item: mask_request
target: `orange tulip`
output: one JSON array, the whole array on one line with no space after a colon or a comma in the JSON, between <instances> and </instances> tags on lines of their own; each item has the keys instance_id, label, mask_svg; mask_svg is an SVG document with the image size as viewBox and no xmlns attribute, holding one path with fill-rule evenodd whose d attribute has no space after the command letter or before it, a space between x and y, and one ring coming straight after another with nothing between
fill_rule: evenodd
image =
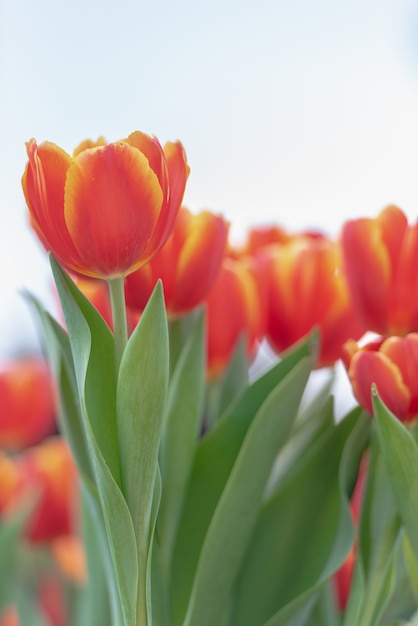
<instances>
[{"instance_id":1,"label":"orange tulip","mask_svg":"<svg viewBox=\"0 0 418 626\"><path fill-rule=\"evenodd\" d=\"M246 349L247 355L250 359L254 356L257 344L263 330L262 324L263 320L255 276L251 270L245 263L227 258L224 261L216 280L205 301L207 316L207 367L209 377L214 377L220 374L227 365L240 338L246 335Z\"/></svg>"},{"instance_id":2,"label":"orange tulip","mask_svg":"<svg viewBox=\"0 0 418 626\"><path fill-rule=\"evenodd\" d=\"M28 449L10 462L15 464L16 474L12 473L9 468L6 487L8 496L2 503L1 515L10 516L17 511L26 498L34 494L37 498L25 531L28 539L33 542L49 542L61 536L70 534L75 531L77 523L78 481L76 468L68 448L64 440L59 437L53 437L32 448ZM7 467L4 458L1 465Z\"/></svg>"},{"instance_id":3,"label":"orange tulip","mask_svg":"<svg viewBox=\"0 0 418 626\"><path fill-rule=\"evenodd\" d=\"M23 189L30 214L31 224L45 248L68 270L97 278L111 278L128 274L146 263L162 246L170 235L182 199L189 170L183 148L180 142L166 144L163 150L157 139L137 131L124 140L105 145L103 139L95 143L85 141L71 156L53 143L45 142L38 146L33 138L27 144L28 162L22 180Z\"/></svg>"},{"instance_id":4,"label":"orange tulip","mask_svg":"<svg viewBox=\"0 0 418 626\"><path fill-rule=\"evenodd\" d=\"M345 270L354 308L368 330L384 335L402 335L418 331L418 222L413 225L409 225L406 217L400 209L394 206L389 206L374 219L366 218L349 221L343 226L341 239L344 256Z\"/></svg>"},{"instance_id":5,"label":"orange tulip","mask_svg":"<svg viewBox=\"0 0 418 626\"><path fill-rule=\"evenodd\" d=\"M240 246L230 246L228 250L228 255L232 258L241 258L247 256L253 256L270 245L286 243L292 239L292 236L287 231L280 227L275 225L266 225L253 227L248 230L244 243Z\"/></svg>"},{"instance_id":6,"label":"orange tulip","mask_svg":"<svg viewBox=\"0 0 418 626\"><path fill-rule=\"evenodd\" d=\"M343 343L350 337L358 338L363 335L364 330L355 317L351 307L345 280L341 267L340 250L337 244L324 236L308 236L298 237L284 245L278 245L267 250L267 270L269 285L269 298L267 318L267 338L273 349L280 353L304 337L316 327L320 329L320 351L318 363L319 367L331 365L340 358Z\"/></svg>"},{"instance_id":7,"label":"orange tulip","mask_svg":"<svg viewBox=\"0 0 418 626\"><path fill-rule=\"evenodd\" d=\"M374 383L380 396L385 404L400 421L407 422L413 420L418 416L418 333L411 333L404 337L393 336L376 339L361 347L353 340L348 341L344 347L344 361L352 386L354 395L361 406L372 414L371 386Z\"/></svg>"},{"instance_id":8,"label":"orange tulip","mask_svg":"<svg viewBox=\"0 0 418 626\"><path fill-rule=\"evenodd\" d=\"M125 290L127 306L134 311L141 312L144 308L158 279L162 280L167 311L170 316L187 313L200 304L210 289L219 271L226 248L229 224L222 217L205 210L195 215L183 207L179 212L173 232L159 253L146 265L128 276L125 282Z\"/></svg>"},{"instance_id":9,"label":"orange tulip","mask_svg":"<svg viewBox=\"0 0 418 626\"><path fill-rule=\"evenodd\" d=\"M81 585L87 581L87 567L84 547L79 536L74 534L70 535L62 535L53 540L51 544L51 551L58 568L62 572L66 579L76 584Z\"/></svg>"},{"instance_id":10,"label":"orange tulip","mask_svg":"<svg viewBox=\"0 0 418 626\"><path fill-rule=\"evenodd\" d=\"M0 371L0 447L12 450L17 450L36 443L46 436L54 432L56 428L54 402L53 381L46 364L42 358L36 357L28 357L4 363Z\"/></svg>"}]
</instances>

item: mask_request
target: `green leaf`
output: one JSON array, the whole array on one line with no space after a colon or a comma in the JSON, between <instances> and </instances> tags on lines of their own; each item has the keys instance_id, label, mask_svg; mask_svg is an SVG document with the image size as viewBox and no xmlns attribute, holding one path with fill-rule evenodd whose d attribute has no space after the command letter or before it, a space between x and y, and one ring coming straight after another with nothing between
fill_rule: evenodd
<instances>
[{"instance_id":1,"label":"green leaf","mask_svg":"<svg viewBox=\"0 0 418 626\"><path fill-rule=\"evenodd\" d=\"M407 429L385 406L376 392L373 396L373 405L376 422L376 430L380 447L401 516L404 523L413 549L415 560L418 560L418 448L413 438Z\"/></svg>"},{"instance_id":2,"label":"green leaf","mask_svg":"<svg viewBox=\"0 0 418 626\"><path fill-rule=\"evenodd\" d=\"M312 359L306 358L301 361L269 395L262 404L249 429L210 523L201 551L194 579L190 601L185 620L185 625L211 626L217 623L228 603L230 594L244 556L247 545L256 522L265 486L271 471L274 460L287 438L313 364Z\"/></svg>"},{"instance_id":3,"label":"green leaf","mask_svg":"<svg viewBox=\"0 0 418 626\"><path fill-rule=\"evenodd\" d=\"M126 626L136 626L136 614L138 579L137 546L130 512L120 488L120 471L116 416L116 388L113 338L106 323L56 262L51 257L51 262L68 330L73 357L82 418L95 481L100 499L110 551L113 560L122 609Z\"/></svg>"},{"instance_id":4,"label":"green leaf","mask_svg":"<svg viewBox=\"0 0 418 626\"><path fill-rule=\"evenodd\" d=\"M242 337L237 343L231 359L225 371L212 380L208 381L206 388L205 415L205 430L210 430L213 426L220 418L228 407L238 396L249 383L249 375L248 371L249 365L246 353L247 341L246 337Z\"/></svg>"},{"instance_id":5,"label":"green leaf","mask_svg":"<svg viewBox=\"0 0 418 626\"><path fill-rule=\"evenodd\" d=\"M64 436L70 448L80 473L90 480L93 480L88 448L78 395L74 366L68 335L63 329L42 306L37 299L30 294L25 294L29 302L34 306L41 323L45 339L44 343L46 348L48 360L54 373L59 393L58 422L60 431Z\"/></svg>"},{"instance_id":6,"label":"green leaf","mask_svg":"<svg viewBox=\"0 0 418 626\"><path fill-rule=\"evenodd\" d=\"M96 478L110 550L115 569L116 579L120 597L125 626L137 626L137 608L138 572L137 547L132 519L125 499L119 487L116 483L99 449L93 434L89 431L89 439L92 449L92 460Z\"/></svg>"},{"instance_id":7,"label":"green leaf","mask_svg":"<svg viewBox=\"0 0 418 626\"><path fill-rule=\"evenodd\" d=\"M205 375L205 339L203 310L195 321L193 330L178 360L169 388L168 401L160 452L160 466L164 488L157 522L160 547L160 556L166 577L169 576L173 546L197 447L202 418Z\"/></svg>"},{"instance_id":8,"label":"green leaf","mask_svg":"<svg viewBox=\"0 0 418 626\"><path fill-rule=\"evenodd\" d=\"M6 520L2 520L0 524L0 610L12 602L12 594L16 585L17 577L18 556L23 530L29 516L32 511L35 501L32 497L24 505L12 518Z\"/></svg>"},{"instance_id":9,"label":"green leaf","mask_svg":"<svg viewBox=\"0 0 418 626\"><path fill-rule=\"evenodd\" d=\"M89 423L102 455L116 482L120 486L120 470L117 440L116 407L116 383L113 336L106 323L97 311L53 258L51 256L51 264L64 315L70 341L82 413Z\"/></svg>"},{"instance_id":10,"label":"green leaf","mask_svg":"<svg viewBox=\"0 0 418 626\"><path fill-rule=\"evenodd\" d=\"M367 478L364 491L356 554L356 565L349 600L344 619L344 626L380 626L382 617L395 589L393 573L399 553L398 542L400 530L400 522L389 479L376 439L376 433L372 432L367 468ZM374 420L372 426L377 426Z\"/></svg>"},{"instance_id":11,"label":"green leaf","mask_svg":"<svg viewBox=\"0 0 418 626\"><path fill-rule=\"evenodd\" d=\"M348 503L347 491L357 470L360 455L368 438L369 419L358 410L349 414L338 425L332 424L297 462L294 471L289 472L262 508L237 586L236 605L233 622L245 626L257 626L265 623L269 626L287 626L291 624L305 624L314 605L317 593L344 561L351 547L354 535Z\"/></svg>"},{"instance_id":12,"label":"green leaf","mask_svg":"<svg viewBox=\"0 0 418 626\"><path fill-rule=\"evenodd\" d=\"M171 597L175 624L181 624L185 613L201 548L212 517L253 419L267 397L304 358L311 355L312 341L306 341L299 345L281 361L259 379L253 382L228 409L223 416L199 443L174 549L171 582Z\"/></svg>"},{"instance_id":13,"label":"green leaf","mask_svg":"<svg viewBox=\"0 0 418 626\"><path fill-rule=\"evenodd\" d=\"M407 569L409 576L410 583L417 603L418 605L418 564L413 552L411 544L408 535L404 533L403 540L403 545L404 557Z\"/></svg>"},{"instance_id":14,"label":"green leaf","mask_svg":"<svg viewBox=\"0 0 418 626\"><path fill-rule=\"evenodd\" d=\"M80 597L77 608L77 619L74 626L90 626L95 623L101 626L123 626L120 600L117 591L117 584L102 512L99 501L97 491L93 485L88 486L87 480L82 482L81 489L81 503L83 542L86 553L88 576L87 585L80 590Z\"/></svg>"},{"instance_id":15,"label":"green leaf","mask_svg":"<svg viewBox=\"0 0 418 626\"><path fill-rule=\"evenodd\" d=\"M166 406L169 371L168 336L164 300L161 283L159 281L141 317L140 321L128 342L120 363L117 392L117 413L122 482L122 487L133 521L138 552L139 572L139 587L138 610L146 610L146 567L152 533L151 516L163 419Z\"/></svg>"}]
</instances>

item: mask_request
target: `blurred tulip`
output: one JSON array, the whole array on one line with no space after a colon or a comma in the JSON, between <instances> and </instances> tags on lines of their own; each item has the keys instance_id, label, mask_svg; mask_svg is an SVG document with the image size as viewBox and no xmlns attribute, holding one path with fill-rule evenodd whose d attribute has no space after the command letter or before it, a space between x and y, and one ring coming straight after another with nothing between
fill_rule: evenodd
<instances>
[{"instance_id":1,"label":"blurred tulip","mask_svg":"<svg viewBox=\"0 0 418 626\"><path fill-rule=\"evenodd\" d=\"M43 142L38 146L33 138L27 144L28 163L21 181L30 215L31 224L43 245L68 270L97 278L111 278L128 274L147 262L163 245L171 233L182 200L189 171L184 151L180 142L166 144L163 150L157 139L137 131L124 140L105 145L103 140L82 143L72 157L53 143Z\"/></svg>"},{"instance_id":2,"label":"blurred tulip","mask_svg":"<svg viewBox=\"0 0 418 626\"><path fill-rule=\"evenodd\" d=\"M19 626L19 618L17 609L13 606L8 606L1 610L0 615L0 626Z\"/></svg>"},{"instance_id":3,"label":"blurred tulip","mask_svg":"<svg viewBox=\"0 0 418 626\"><path fill-rule=\"evenodd\" d=\"M269 247L268 252L266 270L268 275L269 297L267 318L267 339L274 350L280 353L304 337L316 327L320 329L320 351L317 367L333 365L340 357L343 343L349 338L360 338L365 331L354 315L351 307L345 280L341 267L340 249L337 244L324 236L310 236L298 237L286 244Z\"/></svg>"},{"instance_id":4,"label":"blurred tulip","mask_svg":"<svg viewBox=\"0 0 418 626\"><path fill-rule=\"evenodd\" d=\"M9 450L17 450L35 444L48 435L53 433L56 429L53 381L45 361L39 357L27 357L4 363L0 370L0 447Z\"/></svg>"},{"instance_id":5,"label":"blurred tulip","mask_svg":"<svg viewBox=\"0 0 418 626\"><path fill-rule=\"evenodd\" d=\"M382 337L372 341L361 347L353 340L348 341L344 347L344 363L353 388L353 392L360 405L372 415L371 385L375 384L379 394L385 404L400 421L407 422L418 417L418 333L412 333L404 337Z\"/></svg>"},{"instance_id":6,"label":"blurred tulip","mask_svg":"<svg viewBox=\"0 0 418 626\"><path fill-rule=\"evenodd\" d=\"M228 255L232 258L241 258L245 256L253 256L258 252L271 245L278 244L282 244L286 243L292 239L292 235L288 233L285 229L275 225L266 225L253 227L248 230L244 243L240 246L231 246L228 251Z\"/></svg>"},{"instance_id":7,"label":"blurred tulip","mask_svg":"<svg viewBox=\"0 0 418 626\"><path fill-rule=\"evenodd\" d=\"M44 441L40 444L26 450L11 461L15 466L16 472L12 475L11 471L8 472L8 491L9 497L3 501L2 515L9 516L13 515L27 498L35 497L34 506L25 529L26 537L32 542L49 542L58 537L73 533L77 527L78 507L78 481L76 468L67 445L64 440L57 436ZM13 489L10 487L12 477Z\"/></svg>"},{"instance_id":8,"label":"blurred tulip","mask_svg":"<svg viewBox=\"0 0 418 626\"><path fill-rule=\"evenodd\" d=\"M225 259L216 280L205 301L207 313L207 365L209 377L214 377L220 374L227 365L240 338L246 336L246 349L247 355L250 359L254 356L257 344L262 334L262 314L255 276L249 267L243 262L231 259Z\"/></svg>"},{"instance_id":9,"label":"blurred tulip","mask_svg":"<svg viewBox=\"0 0 418 626\"><path fill-rule=\"evenodd\" d=\"M183 207L179 212L173 232L159 253L146 265L128 276L125 282L126 305L132 310L139 312L143 311L158 279L162 279L167 312L172 316L183 314L190 311L201 303L210 289L219 271L226 248L229 224L222 217L205 210L195 215Z\"/></svg>"},{"instance_id":10,"label":"blurred tulip","mask_svg":"<svg viewBox=\"0 0 418 626\"><path fill-rule=\"evenodd\" d=\"M37 587L38 604L41 615L47 620L47 624L51 624L51 626L69 626L68 611L65 602L64 591L62 583L58 578L51 573L42 575L39 580Z\"/></svg>"},{"instance_id":11,"label":"blurred tulip","mask_svg":"<svg viewBox=\"0 0 418 626\"><path fill-rule=\"evenodd\" d=\"M53 540L51 544L51 548L54 559L59 569L67 580L79 585L86 583L87 579L87 567L84 547L79 536L74 534L70 535L62 535Z\"/></svg>"},{"instance_id":12,"label":"blurred tulip","mask_svg":"<svg viewBox=\"0 0 418 626\"><path fill-rule=\"evenodd\" d=\"M367 329L382 335L402 335L418 331L418 222L413 225L409 225L406 217L400 209L394 206L388 206L375 219L366 218L349 221L343 226L341 239L344 256L345 270L352 301L357 314Z\"/></svg>"},{"instance_id":13,"label":"blurred tulip","mask_svg":"<svg viewBox=\"0 0 418 626\"><path fill-rule=\"evenodd\" d=\"M344 611L348 603L354 571L357 547L357 538L359 521L365 486L368 461L366 454L362 459L360 465L356 483L350 503L350 509L352 518L356 533L356 538L352 547L343 564L337 572L334 577L335 590L337 602L340 611Z\"/></svg>"}]
</instances>

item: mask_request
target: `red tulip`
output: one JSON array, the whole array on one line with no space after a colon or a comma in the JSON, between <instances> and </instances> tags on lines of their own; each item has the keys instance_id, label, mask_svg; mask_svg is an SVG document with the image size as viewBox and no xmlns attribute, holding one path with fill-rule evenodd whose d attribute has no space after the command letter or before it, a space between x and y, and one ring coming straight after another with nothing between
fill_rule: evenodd
<instances>
[{"instance_id":1,"label":"red tulip","mask_svg":"<svg viewBox=\"0 0 418 626\"><path fill-rule=\"evenodd\" d=\"M360 338L364 330L355 317L351 307L344 276L341 269L340 249L337 244L324 236L314 236L308 235L295 238L287 244L268 247L266 271L269 283L269 295L267 327L267 338L273 349L280 353L304 337L316 327L320 329L320 351L318 366L331 365L340 358L343 343L350 337Z\"/></svg>"},{"instance_id":2,"label":"red tulip","mask_svg":"<svg viewBox=\"0 0 418 626\"><path fill-rule=\"evenodd\" d=\"M380 396L385 404L400 421L407 422L413 420L418 416L418 381L417 377L418 365L418 333L412 333L404 337L396 336L379 338L361 347L353 340L348 341L344 348L344 361L353 389L354 394L360 405L372 414L371 386L374 383Z\"/></svg>"},{"instance_id":3,"label":"red tulip","mask_svg":"<svg viewBox=\"0 0 418 626\"><path fill-rule=\"evenodd\" d=\"M34 138L27 143L28 162L22 180L22 184L30 214L31 224L44 246L68 270L97 278L110 278L128 274L147 262L162 246L170 235L182 199L189 170L183 148L179 142L165 144L164 151L157 140L137 130L124 140L105 145L103 139L95 143L85 142L71 156L54 144L47 142L37 145Z\"/></svg>"},{"instance_id":4,"label":"red tulip","mask_svg":"<svg viewBox=\"0 0 418 626\"><path fill-rule=\"evenodd\" d=\"M368 330L384 335L404 335L410 332L418 332L418 221L413 225L408 225L408 220L402 211L394 206L389 206L374 219L366 218L349 221L343 227L341 240L343 249L345 270L352 301L357 314Z\"/></svg>"},{"instance_id":5,"label":"red tulip","mask_svg":"<svg viewBox=\"0 0 418 626\"><path fill-rule=\"evenodd\" d=\"M246 349L247 355L250 359L254 356L257 344L263 330L262 323L263 319L255 275L245 263L226 258L216 280L205 301L207 313L207 358L208 373L210 377L218 376L227 365L239 340L244 336L246 337Z\"/></svg>"},{"instance_id":6,"label":"red tulip","mask_svg":"<svg viewBox=\"0 0 418 626\"><path fill-rule=\"evenodd\" d=\"M161 250L147 265L127 276L125 283L126 302L129 309L140 313L144 308L159 278L163 282L165 302L168 314L172 316L183 314L190 311L202 302L215 280L220 268L225 251L229 226L222 216L206 211L194 214L183 207L179 212L173 232Z\"/></svg>"},{"instance_id":7,"label":"red tulip","mask_svg":"<svg viewBox=\"0 0 418 626\"><path fill-rule=\"evenodd\" d=\"M0 446L4 448L14 450L23 448L37 443L47 435L51 434L56 429L54 401L53 381L46 364L44 360L38 357L28 357L9 362L4 364L0 371Z\"/></svg>"},{"instance_id":8,"label":"red tulip","mask_svg":"<svg viewBox=\"0 0 418 626\"><path fill-rule=\"evenodd\" d=\"M64 440L59 437L54 437L26 450L14 459L0 458L1 468L8 470L1 477L5 485L5 489L2 483L0 491L5 490L6 496L0 500L0 512L5 516L13 515L28 497L35 496L35 505L29 519L25 530L27 538L32 542L49 542L63 535L68 535L74 532L77 524L78 480L76 468L68 448Z\"/></svg>"}]
</instances>

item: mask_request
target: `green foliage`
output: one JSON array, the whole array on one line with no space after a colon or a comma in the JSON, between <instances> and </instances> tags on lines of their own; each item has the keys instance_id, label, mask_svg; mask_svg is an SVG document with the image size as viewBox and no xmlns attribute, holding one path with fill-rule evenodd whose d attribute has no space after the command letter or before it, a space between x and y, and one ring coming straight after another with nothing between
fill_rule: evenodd
<instances>
[{"instance_id":1,"label":"green foliage","mask_svg":"<svg viewBox=\"0 0 418 626\"><path fill-rule=\"evenodd\" d=\"M242 344L238 347L227 371L215 381L206 381L204 309L167 325L161 284L156 288L121 357L120 365L115 365L114 338L106 323L52 258L51 262L65 318L66 331L30 296L45 335L47 351L59 386L60 427L73 452L83 483L83 529L89 573L88 586L77 595L72 626L260 626L390 626L416 623L418 588L418 447L413 433L403 425L374 397L375 420L357 408L336 423L329 383L306 403L304 392L316 360L318 338L315 334L298 344L257 380L250 382ZM353 548L357 559L348 606L344 612L336 605L334 576ZM22 521L0 527L1 571L16 580L12 564L18 545ZM354 525L349 505L363 457L367 459L367 474L360 521ZM31 602L15 593L23 624L27 623ZM3 587L0 605L4 607L10 588Z\"/></svg>"}]
</instances>

